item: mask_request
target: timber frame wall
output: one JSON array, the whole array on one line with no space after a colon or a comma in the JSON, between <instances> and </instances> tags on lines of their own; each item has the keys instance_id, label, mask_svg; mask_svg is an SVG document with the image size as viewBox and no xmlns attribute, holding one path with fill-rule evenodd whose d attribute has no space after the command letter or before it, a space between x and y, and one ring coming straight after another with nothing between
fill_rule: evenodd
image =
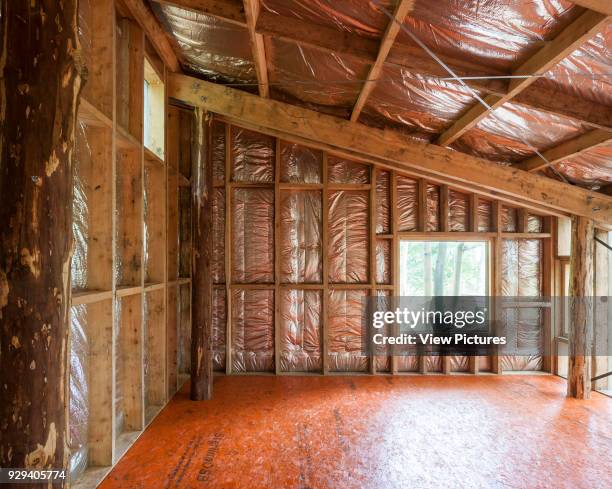
<instances>
[{"instance_id":1,"label":"timber frame wall","mask_svg":"<svg viewBox=\"0 0 612 489\"><path fill-rule=\"evenodd\" d=\"M88 206L87 229L86 285L72 290L72 315L77 307L84 312L88 344L88 469L73 483L73 487L94 488L133 443L188 377L188 363L179 357L180 343L189 343L190 331L190 170L191 112L169 107L164 90L159 117L166 120L165 131L159 134L165 150L153 152L144 146L144 95L145 63L165 85L167 69L129 10L120 2L101 0L92 3L87 18L82 19L90 28L89 75L80 100L78 118L81 129L76 143L88 149L75 157L75 171L82 180ZM117 387L121 385L123 422L118 423Z\"/></svg>"},{"instance_id":2,"label":"timber frame wall","mask_svg":"<svg viewBox=\"0 0 612 489\"><path fill-rule=\"evenodd\" d=\"M232 290L274 290L274 373L278 375L355 374L401 374L428 373L426 357L419 357L418 371L403 371L398 367L399 357L390 355L390 368L382 368L385 359L379 355L370 355L367 372L332 372L329 365L328 303L330 290L365 291L370 295L384 294L399 295L399 244L402 239L459 240L481 240L489 242L490 284L489 295L502 296L502 247L504 240L541 240L541 296L548 297L552 296L554 256L553 247L556 218L499 201L431 180L378 165L367 158L351 159L356 163L369 165L369 184L328 183L328 155L350 160L341 152L323 149L322 183L282 183L280 177L281 141L292 142L313 148L299 139L260 127L254 128L235 119L213 114L213 120L225 124L225 181L213 179L215 188L225 189L225 282L212 285L216 290L225 290L226 303L225 358L225 370L216 374L264 374L272 372L236 372L232 365ZM232 281L231 249L233 241L231 200L234 188L266 188L274 191L274 283L239 283ZM280 248L278 239L280 224L280 196L283 191L318 190L322 193L322 280L320 284L281 283L279 269ZM330 283L328 279L329 256L328 194L334 190L369 191L368 220L368 283ZM322 368L319 372L287 372L280 369L281 339L279 320L280 294L284 289L305 290L317 290L322 292L321 350ZM275 153L274 182L266 183L235 182L232 171L232 128L246 128L275 138ZM401 175L418 182L417 231L400 231L398 203L397 180ZM376 234L377 201L376 181L381 172L390 174L390 231L385 234ZM551 354L554 334L551 302L543 303L518 305L516 307L538 307L543 311L542 318L544 350L542 370L553 373ZM449 192L459 192L468 199L466 231L450 231ZM376 242L390 242L390 280L384 284L376 279ZM434 184L439 186L438 231L427 230L429 207L427 203L428 184ZM486 368L490 373L501 374L504 370L501 357L493 356L486 361L470 357L468 373L477 374ZM490 231L479 232L479 200L491 203L491 216ZM504 232L503 213L509 210L516 213L516 231ZM540 216L541 232L529 232L529 216ZM450 357L443 357L441 373L452 373Z\"/></svg>"}]
</instances>

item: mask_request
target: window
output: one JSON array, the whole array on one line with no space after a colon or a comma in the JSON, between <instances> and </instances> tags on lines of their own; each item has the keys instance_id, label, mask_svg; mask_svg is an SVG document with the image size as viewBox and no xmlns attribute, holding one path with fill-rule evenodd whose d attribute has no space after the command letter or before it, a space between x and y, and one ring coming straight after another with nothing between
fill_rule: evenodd
<instances>
[{"instance_id":1,"label":"window","mask_svg":"<svg viewBox=\"0 0 612 489\"><path fill-rule=\"evenodd\" d=\"M403 240L400 244L400 296L488 296L489 284L489 247L487 241L425 241Z\"/></svg>"},{"instance_id":2,"label":"window","mask_svg":"<svg viewBox=\"0 0 612 489\"><path fill-rule=\"evenodd\" d=\"M165 113L164 108L165 102L164 85L162 79L148 59L145 58L144 73L144 144L147 149L163 160L164 158L164 123Z\"/></svg>"}]
</instances>

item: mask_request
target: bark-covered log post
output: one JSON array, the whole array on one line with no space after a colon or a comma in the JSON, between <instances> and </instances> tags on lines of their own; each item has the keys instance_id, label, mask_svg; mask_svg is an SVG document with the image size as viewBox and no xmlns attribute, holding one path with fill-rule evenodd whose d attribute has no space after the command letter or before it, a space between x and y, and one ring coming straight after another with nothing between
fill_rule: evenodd
<instances>
[{"instance_id":1,"label":"bark-covered log post","mask_svg":"<svg viewBox=\"0 0 612 489\"><path fill-rule=\"evenodd\" d=\"M0 59L1 82L0 172L0 467L67 468L69 435L67 427L69 374L68 349L70 286L72 172L77 104L81 83L78 67L77 0L51 0L17 1L2 1L0 26L2 43Z\"/></svg>"},{"instance_id":2,"label":"bark-covered log post","mask_svg":"<svg viewBox=\"0 0 612 489\"><path fill-rule=\"evenodd\" d=\"M208 400L212 398L213 375L212 370L212 281L211 266L213 237L212 216L213 173L210 155L211 147L211 130L212 117L200 109L196 109L192 134L192 244L193 248L192 265L192 313L191 378L191 400Z\"/></svg>"},{"instance_id":3,"label":"bark-covered log post","mask_svg":"<svg viewBox=\"0 0 612 489\"><path fill-rule=\"evenodd\" d=\"M570 263L570 310L568 374L568 385L567 396L582 399L589 399L591 390L591 364L593 329L593 283L594 225L593 221L583 217L573 217L572 222L572 233Z\"/></svg>"}]
</instances>

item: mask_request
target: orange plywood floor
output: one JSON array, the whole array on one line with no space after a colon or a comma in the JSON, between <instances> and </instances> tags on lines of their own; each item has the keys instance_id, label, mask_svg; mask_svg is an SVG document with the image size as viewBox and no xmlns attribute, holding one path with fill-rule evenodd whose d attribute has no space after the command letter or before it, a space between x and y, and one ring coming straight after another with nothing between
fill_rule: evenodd
<instances>
[{"instance_id":1,"label":"orange plywood floor","mask_svg":"<svg viewBox=\"0 0 612 489\"><path fill-rule=\"evenodd\" d=\"M284 377L262 376L220 377L215 380L213 402L189 402L186 387L171 401L100 486L104 489L119 488L289 488L304 489L345 488L589 488L612 488L612 400L596 393L589 402L565 398L565 380L553 376L508 376Z\"/></svg>"}]
</instances>

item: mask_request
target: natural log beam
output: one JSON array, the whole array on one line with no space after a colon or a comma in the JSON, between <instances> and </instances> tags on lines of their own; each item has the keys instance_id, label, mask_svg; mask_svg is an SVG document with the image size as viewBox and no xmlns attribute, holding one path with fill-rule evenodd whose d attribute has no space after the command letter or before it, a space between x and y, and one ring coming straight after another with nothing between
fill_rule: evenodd
<instances>
[{"instance_id":1,"label":"natural log beam","mask_svg":"<svg viewBox=\"0 0 612 489\"><path fill-rule=\"evenodd\" d=\"M177 56L164 30L160 25L153 13L143 0L122 0L134 19L144 30L148 38L155 47L160 56L169 70L173 72L180 72L180 65Z\"/></svg>"},{"instance_id":2,"label":"natural log beam","mask_svg":"<svg viewBox=\"0 0 612 489\"><path fill-rule=\"evenodd\" d=\"M0 157L0 299L0 466L7 468L50 469L67 469L69 458L68 406L69 384L68 340L70 295L70 259L72 239L72 170L78 97L82 80L75 61L78 45L76 0L44 0L36 2L2 2L0 8L0 35L2 42ZM41 484L26 483L23 487L34 488Z\"/></svg>"},{"instance_id":3,"label":"natural log beam","mask_svg":"<svg viewBox=\"0 0 612 489\"><path fill-rule=\"evenodd\" d=\"M592 220L582 217L573 217L572 222L572 239L570 261L570 309L568 375L567 379L568 385L567 396L580 399L589 399L591 389L591 363L593 328L593 264L594 242L594 225Z\"/></svg>"},{"instance_id":4,"label":"natural log beam","mask_svg":"<svg viewBox=\"0 0 612 489\"><path fill-rule=\"evenodd\" d=\"M255 31L255 27L259 14L260 7L259 0L244 0L244 6L252 51L258 83L259 95L265 98L269 97L269 87L268 78L266 57L264 45L263 36Z\"/></svg>"},{"instance_id":5,"label":"natural log beam","mask_svg":"<svg viewBox=\"0 0 612 489\"><path fill-rule=\"evenodd\" d=\"M196 109L192 134L193 143L192 168L192 236L193 249L192 258L192 303L191 368L191 400L210 400L212 396L213 375L212 366L212 297L213 289L211 268L212 252L212 212L213 172L210 158L211 144L211 128L212 118L200 109Z\"/></svg>"},{"instance_id":6,"label":"natural log beam","mask_svg":"<svg viewBox=\"0 0 612 489\"><path fill-rule=\"evenodd\" d=\"M607 17L596 12L586 11L571 24L564 29L555 39L548 43L519 67L513 71L512 75L539 75L546 72L600 31L607 21ZM508 91L504 96L488 95L485 100L490 109L480 103L476 104L438 137L437 143L442 146L447 146L459 138L486 117L494 110L510 100L536 81L537 77L515 78L510 81Z\"/></svg>"},{"instance_id":7,"label":"natural log beam","mask_svg":"<svg viewBox=\"0 0 612 489\"><path fill-rule=\"evenodd\" d=\"M612 224L612 199L603 195L516 169L504 167L485 160L434 145L410 140L403 135L389 130L381 130L272 100L267 100L236 90L182 75L172 75L169 79L169 95L190 105L202 107L212 112L233 118L253 126L290 134L312 143L379 160L385 167L431 175L433 180L450 178L459 183L479 186L493 194L503 195L555 209L569 214L582 215L607 224Z\"/></svg>"},{"instance_id":8,"label":"natural log beam","mask_svg":"<svg viewBox=\"0 0 612 489\"><path fill-rule=\"evenodd\" d=\"M608 143L612 140L612 132L601 130L595 130L584 134L576 138L569 140L541 153L550 162L548 163L538 156L532 157L515 165L515 167L525 171L533 172L538 171L562 161L579 155L589 150Z\"/></svg>"},{"instance_id":9,"label":"natural log beam","mask_svg":"<svg viewBox=\"0 0 612 489\"><path fill-rule=\"evenodd\" d=\"M377 80L381 73L385 62L397 35L400 31L400 27L409 11L413 8L414 0L401 0L396 7L393 17L390 21L381 41L377 57L374 63L371 67L366 80L351 114L350 121L357 121L362 110L371 92L374 88Z\"/></svg>"},{"instance_id":10,"label":"natural log beam","mask_svg":"<svg viewBox=\"0 0 612 489\"><path fill-rule=\"evenodd\" d=\"M612 184L609 184L599 189L599 192L603 193L603 194L612 196Z\"/></svg>"},{"instance_id":11,"label":"natural log beam","mask_svg":"<svg viewBox=\"0 0 612 489\"><path fill-rule=\"evenodd\" d=\"M583 7L606 15L612 15L612 2L609 0L571 0L575 5Z\"/></svg>"}]
</instances>

